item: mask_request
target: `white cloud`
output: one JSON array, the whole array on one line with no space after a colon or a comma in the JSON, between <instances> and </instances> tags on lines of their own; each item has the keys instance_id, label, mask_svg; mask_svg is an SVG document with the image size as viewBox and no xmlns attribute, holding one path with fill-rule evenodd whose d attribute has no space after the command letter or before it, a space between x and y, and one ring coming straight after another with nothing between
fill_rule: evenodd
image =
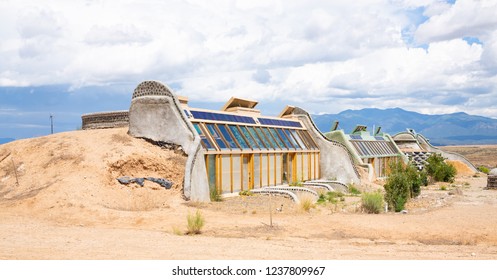
<instances>
[{"instance_id":1,"label":"white cloud","mask_svg":"<svg viewBox=\"0 0 497 280\"><path fill-rule=\"evenodd\" d=\"M475 37L486 36L490 32L497 29L497 19L496 15L497 7L497 2L492 0L482 0L478 1L472 0L457 0L455 4L441 14L435 15L426 22L420 25L416 33L416 41L420 43L427 43L435 41L446 40L465 37Z\"/></svg>"},{"instance_id":2,"label":"white cloud","mask_svg":"<svg viewBox=\"0 0 497 280\"><path fill-rule=\"evenodd\" d=\"M100 26L96 25L92 27L85 37L85 42L89 44L102 45L108 45L131 44L144 44L150 42L152 39L151 35L147 32L139 29L133 25L129 25L120 24L112 26Z\"/></svg>"},{"instance_id":3,"label":"white cloud","mask_svg":"<svg viewBox=\"0 0 497 280\"><path fill-rule=\"evenodd\" d=\"M3 20L0 29L0 86L23 85L71 84L74 88L92 85L137 84L146 78L181 85L178 92L195 100L223 101L232 96L243 96L260 100L280 100L284 103L295 103L314 112L337 112L342 109L369 107L401 107L432 112L459 110L481 112L497 117L497 109L489 104L486 110L479 110L475 99L497 95L495 86L497 70L497 26L495 1L475 1L459 0L453 5L441 0L309 1L109 1L70 1L48 0L41 5L38 1L0 1L0 16ZM476 37L482 44L468 44L464 37Z\"/></svg>"}]
</instances>

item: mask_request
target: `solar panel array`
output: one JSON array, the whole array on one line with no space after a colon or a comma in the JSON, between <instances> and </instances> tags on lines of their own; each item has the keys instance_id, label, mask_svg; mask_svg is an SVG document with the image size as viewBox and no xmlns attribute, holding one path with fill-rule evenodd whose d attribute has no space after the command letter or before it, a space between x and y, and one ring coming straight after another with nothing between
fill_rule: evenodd
<instances>
[{"instance_id":1,"label":"solar panel array","mask_svg":"<svg viewBox=\"0 0 497 280\"><path fill-rule=\"evenodd\" d=\"M375 136L376 141L377 140L382 140L380 141L386 140L381 136Z\"/></svg>"},{"instance_id":2,"label":"solar panel array","mask_svg":"<svg viewBox=\"0 0 497 280\"><path fill-rule=\"evenodd\" d=\"M212 120L217 121L232 122L239 123L256 124L254 118L245 116L241 116L226 114L209 112L205 112L193 110L190 110L190 112L195 119Z\"/></svg>"},{"instance_id":3,"label":"solar panel array","mask_svg":"<svg viewBox=\"0 0 497 280\"><path fill-rule=\"evenodd\" d=\"M394 147L392 143L385 141L350 141L354 146L358 152L360 156L368 156L366 157L375 156L385 156L398 154Z\"/></svg>"},{"instance_id":4,"label":"solar panel array","mask_svg":"<svg viewBox=\"0 0 497 280\"><path fill-rule=\"evenodd\" d=\"M362 140L362 136L360 135L350 135L350 138L356 140Z\"/></svg>"},{"instance_id":5,"label":"solar panel array","mask_svg":"<svg viewBox=\"0 0 497 280\"><path fill-rule=\"evenodd\" d=\"M251 124L256 124L256 120L252 117L227 114L211 112L207 112L194 110L185 110L185 114L189 117L193 117L195 119L209 120L225 122L229 122ZM266 118L257 118L261 125L274 126L288 127L297 128L302 128L301 123L296 121L282 120Z\"/></svg>"},{"instance_id":6,"label":"solar panel array","mask_svg":"<svg viewBox=\"0 0 497 280\"><path fill-rule=\"evenodd\" d=\"M278 120L266 118L258 118L260 124L267 125L278 126L291 127L300 128L302 127L300 123L299 122L284 120Z\"/></svg>"}]
</instances>

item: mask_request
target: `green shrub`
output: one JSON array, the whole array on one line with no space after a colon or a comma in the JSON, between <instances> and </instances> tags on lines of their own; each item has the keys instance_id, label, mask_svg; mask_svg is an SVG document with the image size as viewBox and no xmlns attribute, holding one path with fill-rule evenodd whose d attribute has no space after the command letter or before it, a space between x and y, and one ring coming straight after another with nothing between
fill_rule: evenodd
<instances>
[{"instance_id":1,"label":"green shrub","mask_svg":"<svg viewBox=\"0 0 497 280\"><path fill-rule=\"evenodd\" d=\"M345 201L344 194L340 192L336 192L332 191L334 192L328 192L325 194L320 194L318 199L317 202L318 204L329 202L335 204L339 201Z\"/></svg>"},{"instance_id":2,"label":"green shrub","mask_svg":"<svg viewBox=\"0 0 497 280\"><path fill-rule=\"evenodd\" d=\"M216 187L211 187L210 190L210 197L211 201L219 202L222 201L222 198L218 191Z\"/></svg>"},{"instance_id":3,"label":"green shrub","mask_svg":"<svg viewBox=\"0 0 497 280\"><path fill-rule=\"evenodd\" d=\"M480 172L487 174L489 174L490 171L489 168L488 168L484 166L479 166L478 169Z\"/></svg>"},{"instance_id":4,"label":"green shrub","mask_svg":"<svg viewBox=\"0 0 497 280\"><path fill-rule=\"evenodd\" d=\"M241 196L253 196L254 194L249 190L242 190L244 191L240 191L239 194Z\"/></svg>"},{"instance_id":5,"label":"green shrub","mask_svg":"<svg viewBox=\"0 0 497 280\"><path fill-rule=\"evenodd\" d=\"M205 222L204 218L200 210L197 210L195 214L188 213L187 218L187 234L200 234Z\"/></svg>"},{"instance_id":6,"label":"green shrub","mask_svg":"<svg viewBox=\"0 0 497 280\"><path fill-rule=\"evenodd\" d=\"M420 172L412 165L405 165L401 162L392 162L390 165L390 173L384 186L385 192L385 200L388 204L389 208L398 212L403 210L406 202L411 198L416 197L421 193L421 185L427 184L427 180L426 173Z\"/></svg>"},{"instance_id":7,"label":"green shrub","mask_svg":"<svg viewBox=\"0 0 497 280\"><path fill-rule=\"evenodd\" d=\"M457 172L456 168L451 164L447 164L442 156L438 154L432 154L427 160L427 165L425 166L427 174L431 176L435 181L442 182L453 182L455 176Z\"/></svg>"},{"instance_id":8,"label":"green shrub","mask_svg":"<svg viewBox=\"0 0 497 280\"><path fill-rule=\"evenodd\" d=\"M355 195L360 195L361 193L353 184L349 186L349 193Z\"/></svg>"},{"instance_id":9,"label":"green shrub","mask_svg":"<svg viewBox=\"0 0 497 280\"><path fill-rule=\"evenodd\" d=\"M375 193L366 193L362 194L361 198L362 208L366 213L372 213L377 214L381 212L384 206L382 193L378 192L373 192Z\"/></svg>"}]
</instances>

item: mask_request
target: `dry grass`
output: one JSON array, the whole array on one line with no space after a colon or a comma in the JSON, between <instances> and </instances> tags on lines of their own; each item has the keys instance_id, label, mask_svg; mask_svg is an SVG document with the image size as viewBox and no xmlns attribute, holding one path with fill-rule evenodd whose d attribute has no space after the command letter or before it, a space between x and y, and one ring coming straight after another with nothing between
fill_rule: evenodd
<instances>
[{"instance_id":1,"label":"dry grass","mask_svg":"<svg viewBox=\"0 0 497 280\"><path fill-rule=\"evenodd\" d=\"M186 234L192 235L196 234L200 234L203 227L205 223L205 220L201 212L197 209L197 210L194 214L188 213L187 218L187 230Z\"/></svg>"},{"instance_id":2,"label":"dry grass","mask_svg":"<svg viewBox=\"0 0 497 280\"><path fill-rule=\"evenodd\" d=\"M309 212L311 208L315 208L315 205L313 196L309 195L302 195L300 198L299 207L300 211L305 212Z\"/></svg>"},{"instance_id":3,"label":"dry grass","mask_svg":"<svg viewBox=\"0 0 497 280\"><path fill-rule=\"evenodd\" d=\"M477 146L445 146L440 148L445 151L455 152L460 154L464 156L476 166L485 166L491 169L497 167L497 145L481 145Z\"/></svg>"}]
</instances>

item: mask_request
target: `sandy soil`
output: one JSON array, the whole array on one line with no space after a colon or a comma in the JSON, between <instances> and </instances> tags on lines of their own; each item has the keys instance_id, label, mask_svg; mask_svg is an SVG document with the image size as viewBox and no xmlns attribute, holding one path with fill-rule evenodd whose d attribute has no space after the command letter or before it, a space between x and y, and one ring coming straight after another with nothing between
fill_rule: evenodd
<instances>
[{"instance_id":1,"label":"sandy soil","mask_svg":"<svg viewBox=\"0 0 497 280\"><path fill-rule=\"evenodd\" d=\"M480 145L482 146L474 145L469 145L467 146L448 146L440 147L442 150L456 152L464 156L473 163L476 167L483 166L488 167L486 168L492 169L497 167L497 145Z\"/></svg>"},{"instance_id":2,"label":"sandy soil","mask_svg":"<svg viewBox=\"0 0 497 280\"><path fill-rule=\"evenodd\" d=\"M317 205L308 212L284 197L271 197L273 227L269 226L269 196L249 196L225 198L222 202L202 203L186 202L181 195L182 170L185 159L183 155L162 149L143 140L129 137L124 128L95 131L79 131L14 142L0 146L0 259L497 259L497 191L483 190L486 185L486 175L460 175L454 183L432 185L423 189L420 197L408 203L408 214L385 213L376 215L360 213L359 197L348 196L336 206L332 204ZM115 178L123 175L145 177L149 176L167 178L175 183L172 189L167 190L147 181L144 187L120 185ZM186 216L199 209L205 218L205 226L200 235L186 235ZM283 205L283 212L273 210Z\"/></svg>"}]
</instances>

